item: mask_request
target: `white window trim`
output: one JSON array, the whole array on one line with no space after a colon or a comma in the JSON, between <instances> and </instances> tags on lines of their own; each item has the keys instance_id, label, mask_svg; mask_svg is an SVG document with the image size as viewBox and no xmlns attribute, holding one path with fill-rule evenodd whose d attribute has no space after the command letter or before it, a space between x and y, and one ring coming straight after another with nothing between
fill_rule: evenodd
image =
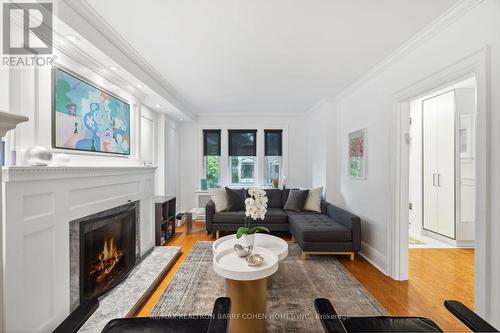
<instances>
[{"instance_id":1,"label":"white window trim","mask_svg":"<svg viewBox=\"0 0 500 333\"><path fill-rule=\"evenodd\" d=\"M265 184L265 157L264 130L275 129L282 130L282 158L281 177L288 177L287 173L288 169L288 133L289 125L257 124L248 124L244 126L236 126L224 124L219 126L211 124L198 124L198 149L197 160L199 179L203 179L203 129L221 129L221 147L220 170L220 186L235 187L249 186L262 188L270 186ZM238 130L257 129L257 152L256 156L257 160L256 175L257 182L252 184L235 184L231 183L229 171L228 140L228 129Z\"/></svg>"}]
</instances>

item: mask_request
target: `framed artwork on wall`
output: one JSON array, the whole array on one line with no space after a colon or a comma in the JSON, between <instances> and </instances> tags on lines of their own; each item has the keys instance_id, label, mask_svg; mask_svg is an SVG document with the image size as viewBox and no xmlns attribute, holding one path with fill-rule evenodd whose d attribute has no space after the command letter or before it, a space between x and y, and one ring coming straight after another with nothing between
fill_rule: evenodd
<instances>
[{"instance_id":1,"label":"framed artwork on wall","mask_svg":"<svg viewBox=\"0 0 500 333\"><path fill-rule=\"evenodd\" d=\"M130 119L130 105L117 97L76 75L60 68L54 67L52 75L52 90L53 94L52 115L52 136L53 148L124 155L130 155L130 140L131 136Z\"/></svg>"},{"instance_id":2,"label":"framed artwork on wall","mask_svg":"<svg viewBox=\"0 0 500 333\"><path fill-rule=\"evenodd\" d=\"M367 148L366 141L366 135L367 131L366 128L349 133L349 173L349 177L357 179L366 179Z\"/></svg>"}]
</instances>

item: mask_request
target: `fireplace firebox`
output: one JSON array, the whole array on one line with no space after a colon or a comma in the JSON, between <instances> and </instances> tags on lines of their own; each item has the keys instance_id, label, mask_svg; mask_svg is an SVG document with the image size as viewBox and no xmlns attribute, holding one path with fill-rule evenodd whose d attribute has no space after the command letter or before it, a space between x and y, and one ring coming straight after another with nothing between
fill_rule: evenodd
<instances>
[{"instance_id":1,"label":"fireplace firebox","mask_svg":"<svg viewBox=\"0 0 500 333\"><path fill-rule=\"evenodd\" d=\"M113 209L107 214L99 214L99 217L91 218L80 223L80 302L89 299L97 297L105 293L121 282L135 265L136 259L136 213L134 204L129 204Z\"/></svg>"}]
</instances>

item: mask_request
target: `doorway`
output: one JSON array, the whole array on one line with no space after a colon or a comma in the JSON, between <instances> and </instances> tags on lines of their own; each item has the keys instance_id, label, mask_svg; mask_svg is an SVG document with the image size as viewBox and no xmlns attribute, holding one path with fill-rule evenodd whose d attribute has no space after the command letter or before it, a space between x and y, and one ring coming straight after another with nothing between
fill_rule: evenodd
<instances>
[{"instance_id":1,"label":"doorway","mask_svg":"<svg viewBox=\"0 0 500 333\"><path fill-rule=\"evenodd\" d=\"M475 240L475 160L474 156L476 105L476 83L473 77L410 101L409 184L409 212L409 248L473 248Z\"/></svg>"}]
</instances>

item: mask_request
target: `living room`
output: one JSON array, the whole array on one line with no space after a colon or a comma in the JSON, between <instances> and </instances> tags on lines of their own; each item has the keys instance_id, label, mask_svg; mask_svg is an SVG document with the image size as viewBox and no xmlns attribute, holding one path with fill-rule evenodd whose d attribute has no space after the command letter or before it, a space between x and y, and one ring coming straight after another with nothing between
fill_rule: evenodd
<instances>
[{"instance_id":1,"label":"living room","mask_svg":"<svg viewBox=\"0 0 500 333\"><path fill-rule=\"evenodd\" d=\"M2 63L0 67L1 207L0 331L5 332L221 332L491 331L500 325L500 265L495 255L500 249L494 237L500 234L498 202L500 179L494 170L500 155L497 136L500 75L500 3L496 0L283 1L149 2L130 1L62 0L2 3Z\"/></svg>"}]
</instances>

